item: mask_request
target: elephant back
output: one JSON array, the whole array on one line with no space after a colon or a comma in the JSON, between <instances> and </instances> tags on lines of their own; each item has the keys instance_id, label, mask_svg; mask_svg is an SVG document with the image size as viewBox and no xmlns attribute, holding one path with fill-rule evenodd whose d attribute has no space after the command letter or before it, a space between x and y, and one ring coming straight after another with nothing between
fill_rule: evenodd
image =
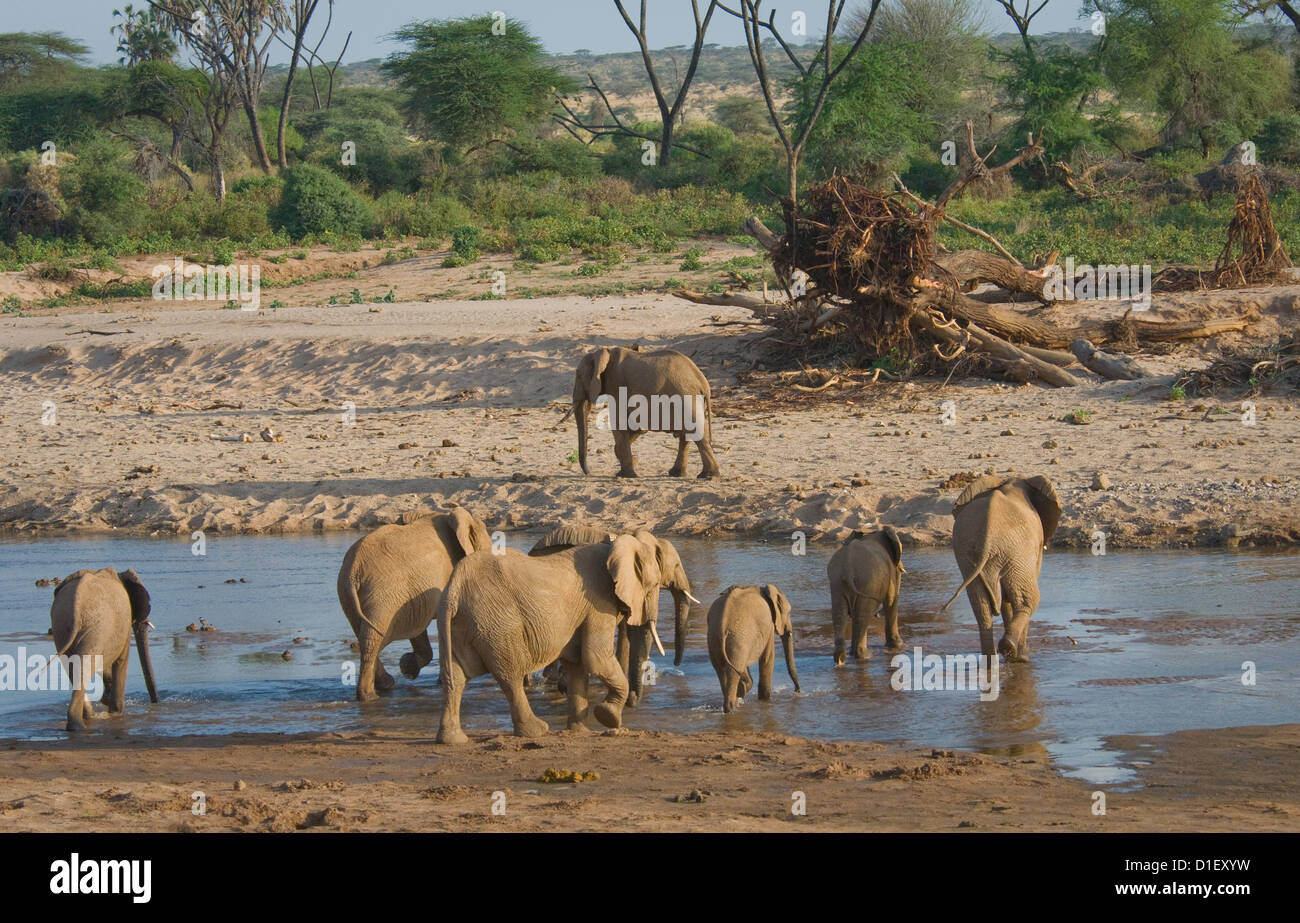
<instances>
[{"instance_id":1,"label":"elephant back","mask_svg":"<svg viewBox=\"0 0 1300 923\"><path fill-rule=\"evenodd\" d=\"M535 543L528 553L532 557L547 555L580 545L597 544L611 540L611 535L608 531L591 526L563 523Z\"/></svg>"},{"instance_id":2,"label":"elephant back","mask_svg":"<svg viewBox=\"0 0 1300 923\"><path fill-rule=\"evenodd\" d=\"M1006 476L985 474L977 478L967 486L954 503L952 514L956 518L963 508L978 497L1001 487L1013 479Z\"/></svg>"}]
</instances>

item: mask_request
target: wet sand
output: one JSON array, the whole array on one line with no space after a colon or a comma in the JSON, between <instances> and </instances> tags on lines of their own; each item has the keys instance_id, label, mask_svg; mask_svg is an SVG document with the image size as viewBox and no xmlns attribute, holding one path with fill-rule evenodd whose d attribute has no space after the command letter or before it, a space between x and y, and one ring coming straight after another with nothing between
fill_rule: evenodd
<instances>
[{"instance_id":1,"label":"wet sand","mask_svg":"<svg viewBox=\"0 0 1300 923\"><path fill-rule=\"evenodd\" d=\"M882 831L1294 832L1300 829L1300 798L1293 783L1300 766L1300 725L1195 731L1114 741L1150 760L1134 790L1113 790L1061 777L1042 757L991 756L951 750L895 749L880 744L821 741L769 734L665 734L628 730L579 736L558 732L534 741L499 735L471 735L471 744L456 749L436 745L431 737L377 733L283 736L253 735L174 739L98 737L43 744L6 741L6 778L0 781L0 831L505 831L528 832L593 831ZM546 770L595 772L600 778L580 783L540 783ZM1105 815L1093 814L1096 790L1105 791ZM193 814L194 792L204 792L206 814ZM806 815L795 815L801 792Z\"/></svg>"}]
</instances>

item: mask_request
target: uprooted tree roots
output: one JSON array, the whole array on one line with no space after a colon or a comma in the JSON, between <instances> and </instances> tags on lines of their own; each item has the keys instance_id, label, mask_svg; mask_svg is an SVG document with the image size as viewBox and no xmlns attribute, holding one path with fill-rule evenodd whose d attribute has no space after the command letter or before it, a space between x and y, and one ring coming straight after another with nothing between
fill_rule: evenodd
<instances>
[{"instance_id":1,"label":"uprooted tree roots","mask_svg":"<svg viewBox=\"0 0 1300 923\"><path fill-rule=\"evenodd\" d=\"M1183 372L1174 383L1189 395L1210 396L1229 389L1242 388L1248 394L1258 394L1266 388L1300 390L1300 337L1281 337L1276 343L1269 346L1225 347L1220 357L1204 369Z\"/></svg>"},{"instance_id":2,"label":"uprooted tree roots","mask_svg":"<svg viewBox=\"0 0 1300 923\"><path fill-rule=\"evenodd\" d=\"M1033 135L1017 156L993 169L975 151L971 125L966 126L966 169L930 204L911 193L896 176L897 192L874 191L838 177L810 188L801 202L784 201L786 234L777 236L755 218L746 228L768 250L780 278L787 283L794 298L787 310L770 313L745 296L680 293L691 301L752 307L788 338L805 339L829 325L862 355L900 357L915 367L933 371L996 370L1016 380L1037 380L1056 386L1073 386L1080 380L1065 369L1077 360L1067 349L1076 339L1125 348L1203 337L1245 328L1252 319L1240 317L1167 324L1126 315L1119 320L1064 327L1032 318L1013 309L966 294L982 283L1045 301L1046 268L1026 268L994 238L945 214L946 205L974 180L998 176L1043 152ZM1214 271L1196 276L1165 276L1162 288L1219 287L1279 280L1291 262L1273 227L1267 198L1256 177L1242 185L1224 253ZM936 241L939 221L947 221L989 243L994 250L941 251Z\"/></svg>"}]
</instances>

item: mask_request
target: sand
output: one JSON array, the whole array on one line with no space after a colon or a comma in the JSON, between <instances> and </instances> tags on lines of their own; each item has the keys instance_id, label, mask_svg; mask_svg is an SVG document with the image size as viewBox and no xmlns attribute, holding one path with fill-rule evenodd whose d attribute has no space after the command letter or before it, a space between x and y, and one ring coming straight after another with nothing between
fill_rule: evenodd
<instances>
[{"instance_id":1,"label":"sand","mask_svg":"<svg viewBox=\"0 0 1300 923\"><path fill-rule=\"evenodd\" d=\"M1110 547L1293 544L1300 538L1299 485L1292 462L1300 435L1300 401L1292 394L1255 397L1255 426L1244 425L1239 398L1167 400L1174 372L1206 361L1195 349L1140 358L1162 376L1138 382L1106 382L1089 374L1078 388L1058 389L984 381L888 383L816 396L773 388L759 340L767 333L742 309L698 306L666 294L267 308L258 313L146 302L104 313L0 318L0 420L9 436L0 460L0 531L109 531L188 536L191 531L271 533L368 528L453 501L471 508L494 529L545 529L562 517L604 526L642 525L670 534L732 533L831 540L876 523L892 523L908 545L942 545L950 539L951 503L969 476L987 471L1047 473L1065 504L1056 546L1086 547L1094 530L1106 531ZM575 464L576 426L564 421L576 362L589 347L632 342L677 348L694 358L714 384L716 448L724 476L714 481L668 478L675 443L650 434L637 443L641 480L616 480L611 438L593 431L591 477ZM1184 297L1155 316L1206 316L1233 298L1258 314L1257 339L1297 326L1300 286L1265 291ZM1091 412L1090 426L1061 422L1074 409ZM955 425L942 424L944 401L953 401ZM257 434L270 426L284 442L262 442ZM344 408L355 405L355 425L344 425ZM252 443L218 441L247 433ZM1111 486L1093 490L1099 471ZM41 425L52 403L55 424Z\"/></svg>"}]
</instances>

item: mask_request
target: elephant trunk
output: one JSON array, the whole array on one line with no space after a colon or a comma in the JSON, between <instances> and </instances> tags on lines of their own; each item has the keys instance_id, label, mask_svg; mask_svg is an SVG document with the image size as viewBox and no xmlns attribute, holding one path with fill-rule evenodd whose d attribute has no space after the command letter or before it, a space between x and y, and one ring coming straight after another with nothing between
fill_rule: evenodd
<instances>
[{"instance_id":1,"label":"elephant trunk","mask_svg":"<svg viewBox=\"0 0 1300 923\"><path fill-rule=\"evenodd\" d=\"M800 692L800 686L795 663L793 645L793 630L791 627L782 637L782 643L787 671L793 683L796 692Z\"/></svg>"},{"instance_id":2,"label":"elephant trunk","mask_svg":"<svg viewBox=\"0 0 1300 923\"><path fill-rule=\"evenodd\" d=\"M137 651L144 679L151 702L156 704L159 700L152 668L151 659L148 647L148 620L141 620L135 624L134 629Z\"/></svg>"},{"instance_id":3,"label":"elephant trunk","mask_svg":"<svg viewBox=\"0 0 1300 923\"><path fill-rule=\"evenodd\" d=\"M575 402L574 412L577 425L578 437L578 456L581 469L584 474L589 474L588 459L588 434L590 403L586 399Z\"/></svg>"},{"instance_id":4,"label":"elephant trunk","mask_svg":"<svg viewBox=\"0 0 1300 923\"><path fill-rule=\"evenodd\" d=\"M690 600L683 591L674 589L670 591L673 595L675 606L674 664L680 665L685 649L687 626L690 610Z\"/></svg>"},{"instance_id":5,"label":"elephant trunk","mask_svg":"<svg viewBox=\"0 0 1300 923\"><path fill-rule=\"evenodd\" d=\"M629 644L628 673L629 691L627 705L633 708L643 693L643 665L649 660L649 629L647 625L635 626L628 625L626 629Z\"/></svg>"}]
</instances>

